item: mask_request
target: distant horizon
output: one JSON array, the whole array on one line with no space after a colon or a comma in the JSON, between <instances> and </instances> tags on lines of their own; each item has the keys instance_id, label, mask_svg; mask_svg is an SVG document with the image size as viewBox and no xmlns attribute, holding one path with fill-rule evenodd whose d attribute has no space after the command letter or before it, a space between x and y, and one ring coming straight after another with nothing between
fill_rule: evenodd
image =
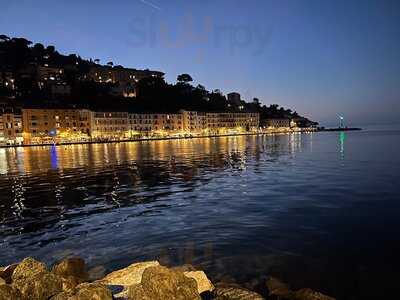
<instances>
[{"instance_id":1,"label":"distant horizon","mask_svg":"<svg viewBox=\"0 0 400 300\"><path fill-rule=\"evenodd\" d=\"M35 43L54 45L60 53L76 53L85 58L99 58L103 64L109 61L131 68L158 70L166 73L165 79L172 84L180 73L188 73L194 78L194 85L201 84L210 90L219 89L225 94L235 91L248 101L255 97L259 98L262 104L278 104L292 109L322 124L335 124L338 115L344 115L350 124L389 124L397 121L400 110L400 62L397 57L400 52L400 21L396 13L400 7L398 2L373 0L320 3L311 0L300 3L294 0L278 1L254 1L250 3L223 0L217 1L188 2L177 0L166 3L159 1L122 1L117 4L99 0L95 6L75 0L67 2L45 0L39 3L29 0L22 3L3 2L3 16L0 22L3 33L9 36L26 38Z\"/></svg>"}]
</instances>

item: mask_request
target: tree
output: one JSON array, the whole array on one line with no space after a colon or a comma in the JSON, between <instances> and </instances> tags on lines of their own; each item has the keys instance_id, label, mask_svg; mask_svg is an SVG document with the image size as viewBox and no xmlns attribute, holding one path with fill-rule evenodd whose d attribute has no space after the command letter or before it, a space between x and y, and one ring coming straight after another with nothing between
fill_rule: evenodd
<instances>
[{"instance_id":1,"label":"tree","mask_svg":"<svg viewBox=\"0 0 400 300\"><path fill-rule=\"evenodd\" d=\"M1 36L0 34L0 41L4 41L3 42L10 40L11 39L7 36L2 34Z\"/></svg>"},{"instance_id":2,"label":"tree","mask_svg":"<svg viewBox=\"0 0 400 300\"><path fill-rule=\"evenodd\" d=\"M49 55L56 53L55 52L55 47L51 45L50 45L46 47L46 50Z\"/></svg>"},{"instance_id":3,"label":"tree","mask_svg":"<svg viewBox=\"0 0 400 300\"><path fill-rule=\"evenodd\" d=\"M177 80L179 83L188 84L188 83L193 81L192 77L188 74L185 73L185 74L178 75Z\"/></svg>"},{"instance_id":4,"label":"tree","mask_svg":"<svg viewBox=\"0 0 400 300\"><path fill-rule=\"evenodd\" d=\"M94 59L94 61L97 65L98 64L100 63L100 59L96 59L98 58Z\"/></svg>"},{"instance_id":5,"label":"tree","mask_svg":"<svg viewBox=\"0 0 400 300\"><path fill-rule=\"evenodd\" d=\"M111 61L106 64L111 67L114 65L112 61Z\"/></svg>"}]
</instances>

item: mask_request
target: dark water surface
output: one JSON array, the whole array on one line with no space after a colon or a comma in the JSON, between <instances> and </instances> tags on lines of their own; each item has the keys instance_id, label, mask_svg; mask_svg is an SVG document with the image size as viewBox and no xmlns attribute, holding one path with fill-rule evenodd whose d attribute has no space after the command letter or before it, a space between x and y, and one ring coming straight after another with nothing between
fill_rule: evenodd
<instances>
[{"instance_id":1,"label":"dark water surface","mask_svg":"<svg viewBox=\"0 0 400 300\"><path fill-rule=\"evenodd\" d=\"M102 264L108 272L139 260L157 259L168 265L191 263L204 269L213 280L232 280L248 284L263 276L271 274L282 278L295 287L312 287L342 299L366 299L395 292L400 278L400 155L400 130L368 130L359 132L236 137L131 143L0 149L0 265L11 263L29 255L50 263L71 254L85 258L91 268Z\"/></svg>"}]
</instances>

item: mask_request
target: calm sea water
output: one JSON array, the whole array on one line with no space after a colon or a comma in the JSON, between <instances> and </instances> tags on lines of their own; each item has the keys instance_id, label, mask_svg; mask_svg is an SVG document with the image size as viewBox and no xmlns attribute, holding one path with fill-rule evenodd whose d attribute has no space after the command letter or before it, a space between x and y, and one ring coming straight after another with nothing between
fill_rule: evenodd
<instances>
[{"instance_id":1,"label":"calm sea water","mask_svg":"<svg viewBox=\"0 0 400 300\"><path fill-rule=\"evenodd\" d=\"M381 130L341 133L325 133L236 137L131 143L0 149L0 265L5 265L30 255L50 263L71 254L85 258L90 267L103 266L107 272L139 260L157 259L168 265L191 263L204 269L213 280L233 280L249 286L262 276L273 275L280 277L296 288L311 287L342 299L367 299L395 292L400 278L400 205L399 200L400 180L400 130Z\"/></svg>"}]
</instances>

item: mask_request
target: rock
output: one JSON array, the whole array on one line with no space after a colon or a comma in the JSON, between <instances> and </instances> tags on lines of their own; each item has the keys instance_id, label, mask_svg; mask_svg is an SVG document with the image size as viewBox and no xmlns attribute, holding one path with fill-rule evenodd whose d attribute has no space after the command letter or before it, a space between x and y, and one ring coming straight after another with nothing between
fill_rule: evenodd
<instances>
[{"instance_id":1,"label":"rock","mask_svg":"<svg viewBox=\"0 0 400 300\"><path fill-rule=\"evenodd\" d=\"M74 295L67 292L64 292L60 293L56 295L49 299L52 300L77 300L75 296Z\"/></svg>"},{"instance_id":2,"label":"rock","mask_svg":"<svg viewBox=\"0 0 400 300\"><path fill-rule=\"evenodd\" d=\"M9 285L3 284L5 285L0 285L0 300L22 300L22 296L20 292L16 289Z\"/></svg>"},{"instance_id":3,"label":"rock","mask_svg":"<svg viewBox=\"0 0 400 300\"><path fill-rule=\"evenodd\" d=\"M141 283L143 273L146 269L150 267L159 266L159 263L156 261L151 261L147 262L142 262L133 264L125 268L111 273L106 276L101 280L97 282L107 285L112 290L114 295L118 297L126 296L128 288L133 285L136 285Z\"/></svg>"},{"instance_id":4,"label":"rock","mask_svg":"<svg viewBox=\"0 0 400 300\"><path fill-rule=\"evenodd\" d=\"M75 295L71 300L76 298L76 300L112 300L113 298L111 291L104 285L96 283L83 283L78 286Z\"/></svg>"},{"instance_id":5,"label":"rock","mask_svg":"<svg viewBox=\"0 0 400 300\"><path fill-rule=\"evenodd\" d=\"M193 278L196 281L197 285L197 289L199 294L200 294L207 291L213 291L214 289L214 287L210 280L207 278L206 274L202 271L193 271L189 272L184 272L184 275L189 278Z\"/></svg>"},{"instance_id":6,"label":"rock","mask_svg":"<svg viewBox=\"0 0 400 300\"><path fill-rule=\"evenodd\" d=\"M302 289L298 291L295 292L293 298L295 300L335 300L335 298L330 297L323 294L307 288L308 289Z\"/></svg>"},{"instance_id":7,"label":"rock","mask_svg":"<svg viewBox=\"0 0 400 300\"><path fill-rule=\"evenodd\" d=\"M129 288L129 294L128 299L130 300L134 300L138 299L143 300L153 300L145 291L142 285L140 284L136 285L134 285Z\"/></svg>"},{"instance_id":8,"label":"rock","mask_svg":"<svg viewBox=\"0 0 400 300\"><path fill-rule=\"evenodd\" d=\"M28 279L26 278L32 277L38 274L43 272L47 272L47 268L45 264L34 259L30 257L26 258L20 263L16 267L13 272L11 278L12 282L23 279Z\"/></svg>"},{"instance_id":9,"label":"rock","mask_svg":"<svg viewBox=\"0 0 400 300\"><path fill-rule=\"evenodd\" d=\"M269 298L274 299L284 300L285 299L291 299L293 295L293 293L289 287L289 286L282 282L278 279L273 277L269 277L266 282L266 286L268 291Z\"/></svg>"},{"instance_id":10,"label":"rock","mask_svg":"<svg viewBox=\"0 0 400 300\"><path fill-rule=\"evenodd\" d=\"M9 284L11 283L11 277L15 269L18 265L19 264L14 264L7 266L3 268L0 268L0 278L4 279L8 285Z\"/></svg>"},{"instance_id":11,"label":"rock","mask_svg":"<svg viewBox=\"0 0 400 300\"><path fill-rule=\"evenodd\" d=\"M71 276L70 276L66 278L61 277L62 283L62 290L67 292L72 290L78 285L81 283L82 283L81 280L75 277Z\"/></svg>"},{"instance_id":12,"label":"rock","mask_svg":"<svg viewBox=\"0 0 400 300\"><path fill-rule=\"evenodd\" d=\"M214 297L214 299L223 300L264 300L264 298L260 295L254 292L250 291L235 284L227 284L221 283L216 285L213 293Z\"/></svg>"},{"instance_id":13,"label":"rock","mask_svg":"<svg viewBox=\"0 0 400 300\"><path fill-rule=\"evenodd\" d=\"M187 277L181 272L174 271L162 266L148 267L143 273L141 284L131 286L128 291L128 299L134 300L139 299L164 300L164 299L187 300L201 300L200 296L197 290L197 284L195 280Z\"/></svg>"},{"instance_id":14,"label":"rock","mask_svg":"<svg viewBox=\"0 0 400 300\"><path fill-rule=\"evenodd\" d=\"M101 281L105 283L125 286L129 286L141 283L143 273L146 269L150 267L159 266L159 263L156 261L150 261L148 262L144 262L132 264L125 268L111 273L105 276Z\"/></svg>"},{"instance_id":15,"label":"rock","mask_svg":"<svg viewBox=\"0 0 400 300\"><path fill-rule=\"evenodd\" d=\"M0 285L2 285L6 284L6 281L4 279L0 278Z\"/></svg>"},{"instance_id":16,"label":"rock","mask_svg":"<svg viewBox=\"0 0 400 300\"><path fill-rule=\"evenodd\" d=\"M60 276L64 278L74 277L76 278L81 282L87 281L88 279L88 274L85 267L85 263L83 259L76 257L72 258L68 258L55 265L52 270L53 273Z\"/></svg>"},{"instance_id":17,"label":"rock","mask_svg":"<svg viewBox=\"0 0 400 300\"><path fill-rule=\"evenodd\" d=\"M43 271L32 276L25 278L20 278L17 280L13 280L12 285L20 291L24 299L35 300L46 300L62 291L62 280L57 276L47 271Z\"/></svg>"}]
</instances>

